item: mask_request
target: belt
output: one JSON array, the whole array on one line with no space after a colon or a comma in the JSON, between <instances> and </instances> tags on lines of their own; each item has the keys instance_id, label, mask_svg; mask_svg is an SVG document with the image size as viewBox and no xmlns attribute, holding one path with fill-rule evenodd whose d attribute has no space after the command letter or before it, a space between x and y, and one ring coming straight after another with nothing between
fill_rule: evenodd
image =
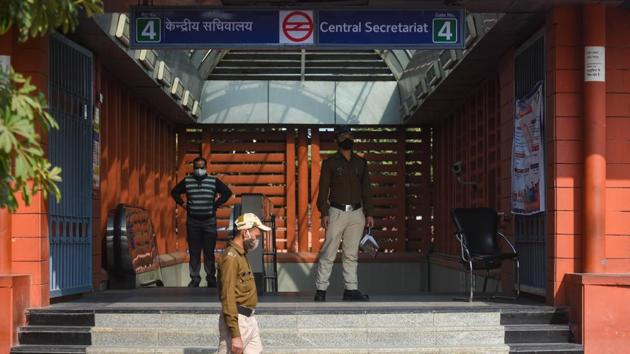
<instances>
[{"instance_id":1,"label":"belt","mask_svg":"<svg viewBox=\"0 0 630 354\"><path fill-rule=\"evenodd\" d=\"M345 211L347 212L356 210L360 208L361 208L361 204L341 204L333 202L330 202L330 206L340 210Z\"/></svg>"},{"instance_id":2,"label":"belt","mask_svg":"<svg viewBox=\"0 0 630 354\"><path fill-rule=\"evenodd\" d=\"M255 312L255 309L253 309L237 304L237 309L238 313L242 315L247 317L251 317Z\"/></svg>"}]
</instances>

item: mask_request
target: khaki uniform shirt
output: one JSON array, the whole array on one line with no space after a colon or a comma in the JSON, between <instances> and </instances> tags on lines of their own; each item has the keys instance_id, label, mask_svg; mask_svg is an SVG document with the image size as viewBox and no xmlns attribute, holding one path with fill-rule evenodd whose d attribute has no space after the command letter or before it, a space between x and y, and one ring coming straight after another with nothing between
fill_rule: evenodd
<instances>
[{"instance_id":1,"label":"khaki uniform shirt","mask_svg":"<svg viewBox=\"0 0 630 354\"><path fill-rule=\"evenodd\" d=\"M322 164L317 205L322 216L328 216L329 212L330 202L334 202L340 204L362 204L363 209L365 216L372 216L373 210L371 188L366 160L353 153L349 161L339 151L336 154L326 159Z\"/></svg>"},{"instance_id":2,"label":"khaki uniform shirt","mask_svg":"<svg viewBox=\"0 0 630 354\"><path fill-rule=\"evenodd\" d=\"M248 308L254 309L257 304L257 295L254 277L244 249L230 241L224 252L219 268L219 292L224 318L233 338L241 336L239 330L237 304L241 305Z\"/></svg>"}]
</instances>

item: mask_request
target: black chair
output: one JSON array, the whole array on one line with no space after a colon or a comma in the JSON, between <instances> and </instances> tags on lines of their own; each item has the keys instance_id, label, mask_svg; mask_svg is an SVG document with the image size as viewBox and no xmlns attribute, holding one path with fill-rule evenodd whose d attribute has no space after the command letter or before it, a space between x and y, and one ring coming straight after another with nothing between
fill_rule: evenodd
<instances>
[{"instance_id":1,"label":"black chair","mask_svg":"<svg viewBox=\"0 0 630 354\"><path fill-rule=\"evenodd\" d=\"M462 261L469 274L470 282L470 290L468 301L473 301L474 283L474 270L486 270L484 281L483 290L485 294L490 271L499 268L504 260L513 260L515 276L514 288L516 295L513 299L518 299L520 293L519 262L518 255L515 248L505 235L497 231L498 216L496 211L491 208L454 208L451 213L455 228L455 236L460 243ZM510 246L511 252L503 252L499 246L497 234Z\"/></svg>"}]
</instances>

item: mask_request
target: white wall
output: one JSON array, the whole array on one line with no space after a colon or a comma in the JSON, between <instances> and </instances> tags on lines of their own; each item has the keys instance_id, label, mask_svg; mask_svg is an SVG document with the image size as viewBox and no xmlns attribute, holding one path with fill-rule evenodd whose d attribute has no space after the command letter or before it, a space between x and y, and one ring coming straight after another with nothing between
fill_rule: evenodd
<instances>
[{"instance_id":1,"label":"white wall","mask_svg":"<svg viewBox=\"0 0 630 354\"><path fill-rule=\"evenodd\" d=\"M400 102L398 89L396 81L380 82L357 82L273 81L205 81L201 96L202 110L198 123L205 124L303 124L328 125L338 124L369 125L394 125L402 123L399 110Z\"/></svg>"}]
</instances>

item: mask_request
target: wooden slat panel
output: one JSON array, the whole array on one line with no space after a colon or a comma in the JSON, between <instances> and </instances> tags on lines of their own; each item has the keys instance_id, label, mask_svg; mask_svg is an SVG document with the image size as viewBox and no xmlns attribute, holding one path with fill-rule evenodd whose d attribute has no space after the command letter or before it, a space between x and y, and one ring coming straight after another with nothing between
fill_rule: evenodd
<instances>
[{"instance_id":1,"label":"wooden slat panel","mask_svg":"<svg viewBox=\"0 0 630 354\"><path fill-rule=\"evenodd\" d=\"M365 143L359 142L354 144L353 150L356 152L366 151L370 150L379 151L385 150L386 151L396 151L396 141L389 143ZM335 142L321 142L321 149L326 150L337 150L338 148Z\"/></svg>"},{"instance_id":2,"label":"wooden slat panel","mask_svg":"<svg viewBox=\"0 0 630 354\"><path fill-rule=\"evenodd\" d=\"M373 196L384 195L396 195L398 192L395 186L387 186L383 187L379 186L380 187L373 187L371 188Z\"/></svg>"},{"instance_id":3,"label":"wooden slat panel","mask_svg":"<svg viewBox=\"0 0 630 354\"><path fill-rule=\"evenodd\" d=\"M264 153L242 154L220 153L216 153L212 154L211 161L213 163L218 163L233 162L237 163L252 162L285 162L285 153Z\"/></svg>"},{"instance_id":4,"label":"wooden slat panel","mask_svg":"<svg viewBox=\"0 0 630 354\"><path fill-rule=\"evenodd\" d=\"M300 252L304 252L308 251L308 227L309 225L308 214L309 194L308 196L309 186L308 171L309 167L308 154L307 133L307 129L302 127L298 129L298 142L297 146L298 174L297 173L298 181L297 183L298 193L297 207L298 211L297 215L298 221L298 249Z\"/></svg>"},{"instance_id":5,"label":"wooden slat panel","mask_svg":"<svg viewBox=\"0 0 630 354\"><path fill-rule=\"evenodd\" d=\"M215 164L210 164L208 167L208 171L211 173L285 173L285 165L281 164Z\"/></svg>"},{"instance_id":6,"label":"wooden slat panel","mask_svg":"<svg viewBox=\"0 0 630 354\"><path fill-rule=\"evenodd\" d=\"M287 192L286 199L286 221L287 228L286 237L286 248L291 252L297 251L296 232L296 195L295 152L295 142L294 129L289 127L286 132L286 145L285 145L287 165L286 172L286 188Z\"/></svg>"},{"instance_id":7,"label":"wooden slat panel","mask_svg":"<svg viewBox=\"0 0 630 354\"><path fill-rule=\"evenodd\" d=\"M398 181L396 176L386 175L382 175L381 173L377 172L375 173L370 173L370 180L372 183L385 184L394 184Z\"/></svg>"},{"instance_id":8,"label":"wooden slat panel","mask_svg":"<svg viewBox=\"0 0 630 354\"><path fill-rule=\"evenodd\" d=\"M285 195L285 187L283 186L269 187L271 186L231 186L230 188L234 194L240 195L247 193L252 193L268 195Z\"/></svg>"},{"instance_id":9,"label":"wooden slat panel","mask_svg":"<svg viewBox=\"0 0 630 354\"><path fill-rule=\"evenodd\" d=\"M371 164L370 163L369 168L370 173L391 172L397 172L399 169L397 165L398 164Z\"/></svg>"},{"instance_id":10,"label":"wooden slat panel","mask_svg":"<svg viewBox=\"0 0 630 354\"><path fill-rule=\"evenodd\" d=\"M279 175L281 174L273 175L227 175L217 174L217 177L221 179L224 183L232 185L245 184L247 185L252 184L285 184L285 175Z\"/></svg>"},{"instance_id":11,"label":"wooden slat panel","mask_svg":"<svg viewBox=\"0 0 630 354\"><path fill-rule=\"evenodd\" d=\"M371 162L392 161L396 161L399 154L395 153L365 153L363 157L369 161Z\"/></svg>"},{"instance_id":12,"label":"wooden slat panel","mask_svg":"<svg viewBox=\"0 0 630 354\"><path fill-rule=\"evenodd\" d=\"M228 143L226 144L212 144L212 150L217 152L236 151L244 151L267 152L277 152L284 151L285 147L285 143Z\"/></svg>"},{"instance_id":13,"label":"wooden slat panel","mask_svg":"<svg viewBox=\"0 0 630 354\"><path fill-rule=\"evenodd\" d=\"M245 132L216 132L210 131L211 137L216 141L220 141L225 140L234 142L237 141L248 142L252 142L252 140L261 141L266 141L273 140L277 141L284 142L286 136L284 132L278 131L273 131L261 132L257 131Z\"/></svg>"}]
</instances>

